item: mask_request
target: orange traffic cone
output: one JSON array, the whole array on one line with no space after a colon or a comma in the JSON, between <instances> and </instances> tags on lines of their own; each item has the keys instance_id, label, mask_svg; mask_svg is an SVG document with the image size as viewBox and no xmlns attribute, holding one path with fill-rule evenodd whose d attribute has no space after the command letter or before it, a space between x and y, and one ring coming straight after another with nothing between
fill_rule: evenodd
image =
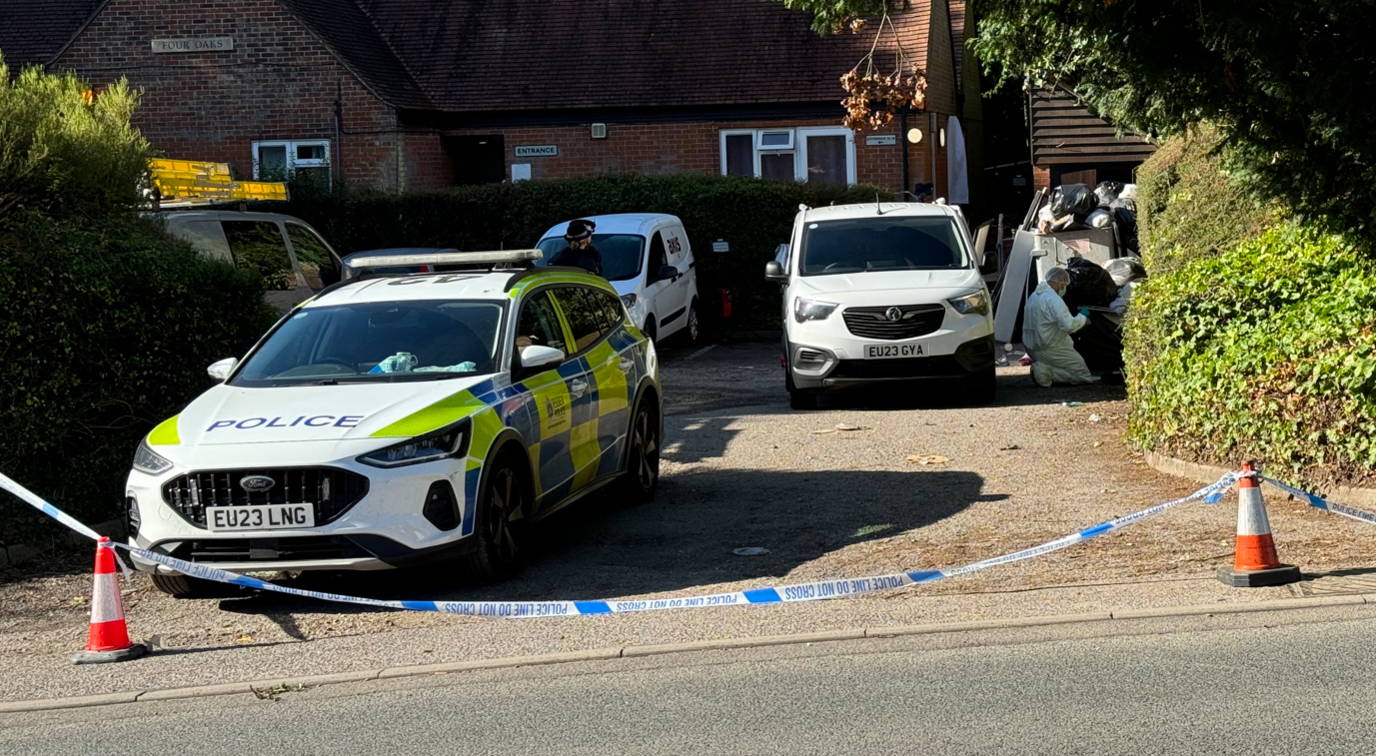
<instances>
[{"instance_id":1,"label":"orange traffic cone","mask_svg":"<svg viewBox=\"0 0 1376 756\"><path fill-rule=\"evenodd\" d=\"M1276 550L1260 488L1259 472L1255 461L1242 464L1242 476L1239 480L1239 505L1237 525L1235 562L1233 567L1222 567L1217 571L1218 580L1234 587L1258 587L1282 585L1299 581L1301 577L1298 567L1281 564Z\"/></svg>"},{"instance_id":2,"label":"orange traffic cone","mask_svg":"<svg viewBox=\"0 0 1376 756\"><path fill-rule=\"evenodd\" d=\"M96 663L120 661L140 657L149 652L145 644L134 644L129 639L116 570L116 558L108 538L102 537L97 546L88 644L85 650L77 652L70 657L73 663Z\"/></svg>"}]
</instances>

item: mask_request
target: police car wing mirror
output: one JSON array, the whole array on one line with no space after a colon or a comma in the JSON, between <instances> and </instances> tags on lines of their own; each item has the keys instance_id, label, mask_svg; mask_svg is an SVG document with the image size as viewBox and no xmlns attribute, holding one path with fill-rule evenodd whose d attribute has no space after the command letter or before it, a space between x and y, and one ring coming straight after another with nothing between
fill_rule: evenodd
<instances>
[{"instance_id":1,"label":"police car wing mirror","mask_svg":"<svg viewBox=\"0 0 1376 756\"><path fill-rule=\"evenodd\" d=\"M220 382L224 382L236 366L238 362L237 358L230 357L218 361L208 366L207 372L210 377Z\"/></svg>"},{"instance_id":2,"label":"police car wing mirror","mask_svg":"<svg viewBox=\"0 0 1376 756\"><path fill-rule=\"evenodd\" d=\"M679 274L679 270L674 265L665 265L660 267L658 273L657 280L672 280L677 278Z\"/></svg>"},{"instance_id":3,"label":"police car wing mirror","mask_svg":"<svg viewBox=\"0 0 1376 756\"><path fill-rule=\"evenodd\" d=\"M566 356L562 350L550 347L537 345L532 345L523 348L520 353L520 361L522 369L531 369L557 365L563 362Z\"/></svg>"},{"instance_id":4,"label":"police car wing mirror","mask_svg":"<svg viewBox=\"0 0 1376 756\"><path fill-rule=\"evenodd\" d=\"M783 266L777 261L770 261L766 263L765 274L766 280L779 283L787 283L787 275L784 271Z\"/></svg>"}]
</instances>

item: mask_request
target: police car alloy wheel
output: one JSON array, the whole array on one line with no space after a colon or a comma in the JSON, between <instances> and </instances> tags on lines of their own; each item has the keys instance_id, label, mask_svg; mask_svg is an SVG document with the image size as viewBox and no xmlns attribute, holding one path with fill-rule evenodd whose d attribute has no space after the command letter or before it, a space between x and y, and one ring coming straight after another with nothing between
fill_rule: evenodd
<instances>
[{"instance_id":1,"label":"police car alloy wheel","mask_svg":"<svg viewBox=\"0 0 1376 756\"><path fill-rule=\"evenodd\" d=\"M512 455L504 455L496 461L482 490L477 507L478 546L467 558L467 571L482 580L496 581L508 578L519 571L523 559L528 520L527 483L521 471L521 462Z\"/></svg>"},{"instance_id":2,"label":"police car alloy wheel","mask_svg":"<svg viewBox=\"0 0 1376 756\"><path fill-rule=\"evenodd\" d=\"M575 501L649 471L637 497L652 497L657 480L662 410L656 348L631 320L618 294L604 279L580 272L524 268L522 256L539 251L433 254L414 260L404 255L357 261L349 279L291 310L243 359L217 362L212 375L222 381L152 431L138 447L126 489L131 545L233 572L359 571L458 563L485 580L513 575L521 563L529 527ZM175 596L197 596L207 587L136 557L133 566L155 574L158 588Z\"/></svg>"},{"instance_id":3,"label":"police car alloy wheel","mask_svg":"<svg viewBox=\"0 0 1376 756\"><path fill-rule=\"evenodd\" d=\"M658 416L650 406L639 406L630 431L627 465L622 487L623 502L632 505L646 503L654 498L659 477L660 459L660 428Z\"/></svg>"}]
</instances>

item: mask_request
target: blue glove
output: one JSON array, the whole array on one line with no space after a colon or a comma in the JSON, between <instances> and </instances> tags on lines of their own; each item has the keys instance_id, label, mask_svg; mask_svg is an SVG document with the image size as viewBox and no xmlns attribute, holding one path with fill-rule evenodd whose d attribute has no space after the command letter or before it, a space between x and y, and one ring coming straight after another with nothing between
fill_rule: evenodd
<instances>
[{"instance_id":1,"label":"blue glove","mask_svg":"<svg viewBox=\"0 0 1376 756\"><path fill-rule=\"evenodd\" d=\"M1081 307L1078 312L1078 314L1087 318L1090 316L1090 312L1087 307Z\"/></svg>"}]
</instances>

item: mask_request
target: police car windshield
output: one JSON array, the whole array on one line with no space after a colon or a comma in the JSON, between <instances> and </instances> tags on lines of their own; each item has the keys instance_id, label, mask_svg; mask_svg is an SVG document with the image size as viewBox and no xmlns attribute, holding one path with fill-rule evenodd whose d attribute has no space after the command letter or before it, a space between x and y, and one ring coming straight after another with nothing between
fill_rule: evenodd
<instances>
[{"instance_id":1,"label":"police car windshield","mask_svg":"<svg viewBox=\"0 0 1376 756\"><path fill-rule=\"evenodd\" d=\"M232 385L255 387L295 385L434 380L494 372L504 306L503 302L442 300L352 304L302 309L285 321L249 359L231 381Z\"/></svg>"},{"instance_id":2,"label":"police car windshield","mask_svg":"<svg viewBox=\"0 0 1376 756\"><path fill-rule=\"evenodd\" d=\"M877 216L863 218L809 223L803 232L799 275L808 276L880 271L963 268L967 266L966 254L958 239L953 220L947 217Z\"/></svg>"},{"instance_id":3,"label":"police car windshield","mask_svg":"<svg viewBox=\"0 0 1376 756\"><path fill-rule=\"evenodd\" d=\"M634 279L641 274L645 237L634 234L593 234L592 245L601 253L604 277L608 280L613 281ZM548 261L568 246L566 241L559 237L552 237L540 241L537 246L543 252L543 260L536 262L541 266L548 265Z\"/></svg>"}]
</instances>

